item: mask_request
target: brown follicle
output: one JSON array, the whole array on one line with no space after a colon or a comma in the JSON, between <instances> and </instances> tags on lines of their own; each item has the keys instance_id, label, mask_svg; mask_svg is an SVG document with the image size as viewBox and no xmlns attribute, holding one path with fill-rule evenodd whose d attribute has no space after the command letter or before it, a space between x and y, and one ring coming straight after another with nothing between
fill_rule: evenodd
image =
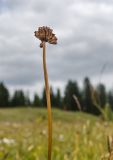
<instances>
[{"instance_id":1,"label":"brown follicle","mask_svg":"<svg viewBox=\"0 0 113 160\"><path fill-rule=\"evenodd\" d=\"M36 37L40 40L41 40L40 48L41 47L42 49L43 45L43 42L47 42L51 44L57 44L57 38L53 32L54 31L50 28L46 26L42 26L44 27L40 27L37 29L39 30L34 32Z\"/></svg>"}]
</instances>

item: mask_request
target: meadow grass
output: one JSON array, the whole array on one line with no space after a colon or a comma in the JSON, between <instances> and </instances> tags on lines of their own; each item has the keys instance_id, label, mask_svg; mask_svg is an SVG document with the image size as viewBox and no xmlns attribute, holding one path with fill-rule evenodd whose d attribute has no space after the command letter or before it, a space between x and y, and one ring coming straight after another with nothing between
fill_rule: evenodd
<instances>
[{"instance_id":1,"label":"meadow grass","mask_svg":"<svg viewBox=\"0 0 113 160\"><path fill-rule=\"evenodd\" d=\"M52 160L101 160L101 157L107 154L107 145L106 140L108 135L112 135L113 131L113 122L104 121L99 117L97 117L83 113L79 112L71 112L61 111L53 108L53 141L52 156ZM27 108L0 109L0 160L47 160L47 129L48 131L47 124L47 113L46 109L32 108L29 107Z\"/></svg>"}]
</instances>

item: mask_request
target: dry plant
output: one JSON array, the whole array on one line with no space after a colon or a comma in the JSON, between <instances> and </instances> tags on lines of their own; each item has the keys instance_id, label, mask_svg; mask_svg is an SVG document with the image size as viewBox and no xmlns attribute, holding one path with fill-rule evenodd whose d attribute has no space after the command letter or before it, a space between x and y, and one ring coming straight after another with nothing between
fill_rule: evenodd
<instances>
[{"instance_id":1,"label":"dry plant","mask_svg":"<svg viewBox=\"0 0 113 160\"><path fill-rule=\"evenodd\" d=\"M101 113L105 121L106 120L111 120L110 117L111 119L110 115L113 114L111 112L110 110L106 110L106 108L110 107L109 106L107 103L105 106L101 106L100 104L100 100L96 91L91 85L90 87L92 100L94 105L96 106ZM108 153L104 156L100 159L102 160L113 160L113 136L107 136L107 145ZM110 112L111 114L109 115ZM102 108L103 107L105 108Z\"/></svg>"},{"instance_id":2,"label":"dry plant","mask_svg":"<svg viewBox=\"0 0 113 160\"><path fill-rule=\"evenodd\" d=\"M90 86L91 95L92 101L95 106L100 112L102 116L103 119L107 121L113 121L113 114L111 109L109 103L106 103L105 106L102 106L100 103L100 101L99 96L97 92L93 87L94 86Z\"/></svg>"},{"instance_id":3,"label":"dry plant","mask_svg":"<svg viewBox=\"0 0 113 160\"><path fill-rule=\"evenodd\" d=\"M112 137L110 136L107 137L108 149L109 155L108 160L112 160L113 158L113 135Z\"/></svg>"},{"instance_id":4,"label":"dry plant","mask_svg":"<svg viewBox=\"0 0 113 160\"><path fill-rule=\"evenodd\" d=\"M75 104L76 103L79 110L80 111L82 111L82 108L78 99L76 95L74 93L73 95L73 99L75 100Z\"/></svg>"},{"instance_id":5,"label":"dry plant","mask_svg":"<svg viewBox=\"0 0 113 160\"><path fill-rule=\"evenodd\" d=\"M57 44L57 39L54 33L53 34L53 30L48 27L44 26L43 27L39 27L38 29L39 30L34 32L37 39L38 38L40 40L41 40L40 48L43 48L43 63L44 77L45 81L46 97L47 102L48 118L48 160L51 160L52 144L52 120L51 105L50 93L50 89L49 85L48 76L46 62L46 42L50 43L51 44Z\"/></svg>"},{"instance_id":6,"label":"dry plant","mask_svg":"<svg viewBox=\"0 0 113 160\"><path fill-rule=\"evenodd\" d=\"M100 159L103 160L113 160L113 136L108 136L107 139L107 144L108 154L107 154Z\"/></svg>"}]
</instances>

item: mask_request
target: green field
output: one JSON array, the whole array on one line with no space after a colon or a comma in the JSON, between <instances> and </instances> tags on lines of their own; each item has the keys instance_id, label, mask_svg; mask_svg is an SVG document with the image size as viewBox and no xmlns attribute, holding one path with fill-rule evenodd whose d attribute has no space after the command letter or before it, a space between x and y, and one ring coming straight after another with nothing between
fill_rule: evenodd
<instances>
[{"instance_id":1,"label":"green field","mask_svg":"<svg viewBox=\"0 0 113 160\"><path fill-rule=\"evenodd\" d=\"M53 143L52 160L100 160L103 155L107 154L107 142L106 144L107 135L113 135L113 122L104 122L101 118L82 113L75 113L63 111L55 110L54 108L53 113ZM21 109L0 109L0 160L47 160L47 111L44 109L19 108Z\"/></svg>"}]
</instances>

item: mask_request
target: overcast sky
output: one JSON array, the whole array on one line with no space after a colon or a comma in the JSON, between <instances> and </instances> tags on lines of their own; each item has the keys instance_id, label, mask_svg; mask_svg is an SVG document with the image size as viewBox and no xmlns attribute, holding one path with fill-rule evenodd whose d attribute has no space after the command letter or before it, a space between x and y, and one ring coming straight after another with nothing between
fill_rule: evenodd
<instances>
[{"instance_id":1,"label":"overcast sky","mask_svg":"<svg viewBox=\"0 0 113 160\"><path fill-rule=\"evenodd\" d=\"M24 0L0 0L0 81L4 81L11 90L12 91L18 88L22 88L28 91L32 94L34 91L41 92L41 89L44 84L43 80L42 59L42 51L39 47L40 41L34 37L34 32L38 27L43 25L52 27L58 38L58 45L47 45L47 61L50 83L52 85L56 88L57 87L63 88L65 84L69 79L76 80L80 83L82 82L84 77L87 76L91 78L92 83L97 83L100 81L104 83L109 87L113 87L113 0L54 0L30 0L32 1Z\"/></svg>"}]
</instances>

